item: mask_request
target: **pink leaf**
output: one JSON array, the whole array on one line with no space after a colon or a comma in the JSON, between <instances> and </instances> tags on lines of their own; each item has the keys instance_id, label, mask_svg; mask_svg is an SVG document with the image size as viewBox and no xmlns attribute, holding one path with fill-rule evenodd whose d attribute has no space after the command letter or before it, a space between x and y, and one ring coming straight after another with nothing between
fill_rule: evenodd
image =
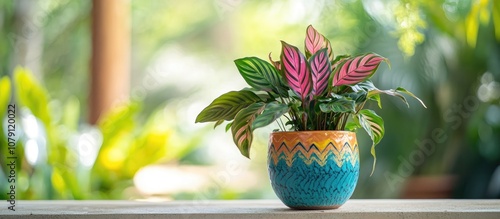
<instances>
[{"instance_id":1,"label":"pink leaf","mask_svg":"<svg viewBox=\"0 0 500 219\"><path fill-rule=\"evenodd\" d=\"M323 47L324 41L324 37L318 32L314 29L312 25L310 25L307 27L306 34L305 45L306 49L306 53L309 53L309 55L315 54L318 51Z\"/></svg>"},{"instance_id":2,"label":"pink leaf","mask_svg":"<svg viewBox=\"0 0 500 219\"><path fill-rule=\"evenodd\" d=\"M310 71L308 67L306 59L302 53L297 48L282 41L281 68L290 87L294 92L302 98L302 100L306 100L310 93L311 89L311 76Z\"/></svg>"},{"instance_id":3,"label":"pink leaf","mask_svg":"<svg viewBox=\"0 0 500 219\"><path fill-rule=\"evenodd\" d=\"M324 48L328 48L328 54L331 62L333 59L333 54L330 42L324 36L314 29L312 25L309 25L306 31L305 48L307 58L313 55L320 50Z\"/></svg>"},{"instance_id":4,"label":"pink leaf","mask_svg":"<svg viewBox=\"0 0 500 219\"><path fill-rule=\"evenodd\" d=\"M376 54L371 53L364 55L348 59L342 63L337 66L336 74L334 75L333 82L334 86L355 84L364 80L372 76L375 72L381 62L387 59Z\"/></svg>"},{"instance_id":5,"label":"pink leaf","mask_svg":"<svg viewBox=\"0 0 500 219\"><path fill-rule=\"evenodd\" d=\"M322 94L326 90L331 72L331 65L329 60L328 51L327 49L322 49L312 56L310 60L311 73L312 77L312 93L314 96L318 96Z\"/></svg>"}]
</instances>

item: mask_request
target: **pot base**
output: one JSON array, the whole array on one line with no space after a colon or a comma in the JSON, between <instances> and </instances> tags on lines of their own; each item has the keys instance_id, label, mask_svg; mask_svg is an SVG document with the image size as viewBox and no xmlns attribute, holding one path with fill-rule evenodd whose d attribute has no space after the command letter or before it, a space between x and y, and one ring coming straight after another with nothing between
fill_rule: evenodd
<instances>
[{"instance_id":1,"label":"pot base","mask_svg":"<svg viewBox=\"0 0 500 219\"><path fill-rule=\"evenodd\" d=\"M330 210L337 209L342 205L335 205L331 206L292 206L287 206L290 208L296 210Z\"/></svg>"}]
</instances>

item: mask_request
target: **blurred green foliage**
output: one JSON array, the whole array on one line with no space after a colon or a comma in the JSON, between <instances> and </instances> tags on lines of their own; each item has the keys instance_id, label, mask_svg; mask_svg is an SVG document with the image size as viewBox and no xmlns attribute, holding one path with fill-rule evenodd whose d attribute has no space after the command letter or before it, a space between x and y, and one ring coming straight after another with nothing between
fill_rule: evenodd
<instances>
[{"instance_id":1,"label":"blurred green foliage","mask_svg":"<svg viewBox=\"0 0 500 219\"><path fill-rule=\"evenodd\" d=\"M122 193L125 189L133 186L131 180L140 168L152 163L174 161L187 155L199 144L195 134L190 138L183 141L171 141L172 135L178 135L174 123L167 121L164 116L163 108L154 111L147 119L142 122L138 118L142 105L136 101L116 107L101 119L94 131L78 123L79 99L71 98L60 106L58 110L54 108L54 101L50 99L47 90L35 80L29 70L18 66L14 73L14 96L17 101L16 107L17 147L18 164L17 169L17 198L22 199L124 199L132 196L141 197L138 193ZM5 76L0 81L2 92L0 99L2 105L1 118L6 118L5 110L10 98L10 79ZM0 162L6 163L7 140L5 135L1 135L1 152ZM7 166L2 165L1 181L6 183L7 171ZM31 140L36 140L38 145L27 150L27 143ZM36 123L24 123L31 114L36 118ZM38 133L35 137L28 132L36 128ZM4 191L8 187L2 187L2 198L7 198ZM3 125L0 132L5 134ZM63 115L53 114L55 111Z\"/></svg>"}]
</instances>

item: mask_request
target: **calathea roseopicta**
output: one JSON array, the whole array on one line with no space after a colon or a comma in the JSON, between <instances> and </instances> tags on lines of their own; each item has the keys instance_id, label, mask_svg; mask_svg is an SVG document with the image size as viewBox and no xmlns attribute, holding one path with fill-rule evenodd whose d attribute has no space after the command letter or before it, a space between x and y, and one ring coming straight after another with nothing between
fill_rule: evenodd
<instances>
[{"instance_id":1,"label":"calathea roseopicta","mask_svg":"<svg viewBox=\"0 0 500 219\"><path fill-rule=\"evenodd\" d=\"M375 53L368 53L356 56L344 55L334 55L330 41L311 26L307 26L305 41L305 55L296 47L281 40L282 48L280 58L275 62L269 53L269 62L257 57L246 57L235 60L235 64L239 72L250 87L237 91L231 91L218 97L198 114L195 122L215 122L215 127L227 121L226 130L231 130L234 142L244 156L248 157L253 138L253 130L277 122L280 131L333 130L343 130L354 131L360 127L367 132L372 141L371 153L374 158L373 169L376 161L375 147L381 140L385 134L384 123L381 117L372 110L364 108L366 102L375 101L381 109L380 93L398 97L408 106L407 100L403 94L416 98L425 107L424 103L410 91L400 87L388 90L381 90L375 87L370 79L375 73L382 62L388 63L388 59Z\"/></svg>"}]
</instances>

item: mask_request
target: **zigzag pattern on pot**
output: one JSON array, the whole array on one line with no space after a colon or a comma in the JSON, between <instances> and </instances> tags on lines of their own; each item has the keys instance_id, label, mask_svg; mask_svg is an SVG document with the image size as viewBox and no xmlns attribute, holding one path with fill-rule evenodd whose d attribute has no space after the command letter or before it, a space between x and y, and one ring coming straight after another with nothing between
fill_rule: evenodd
<instances>
[{"instance_id":1,"label":"zigzag pattern on pot","mask_svg":"<svg viewBox=\"0 0 500 219\"><path fill-rule=\"evenodd\" d=\"M284 161L275 166L272 162L269 167L272 186L275 191L277 196L287 205L301 208L315 206L339 206L346 202L351 196L356 185L359 173L359 162L354 167L346 163L342 167L338 167L335 163L331 161L323 166L313 162L309 165L303 162L295 162L290 168Z\"/></svg>"},{"instance_id":2,"label":"zigzag pattern on pot","mask_svg":"<svg viewBox=\"0 0 500 219\"><path fill-rule=\"evenodd\" d=\"M316 162L323 167L329 159L333 160L337 165L338 167L342 167L344 162L349 162L354 166L358 159L358 147L355 137L353 140L350 135L340 133L335 136L319 136L312 135L306 142L313 142L309 145L303 145L302 141L303 139L293 135L285 135L280 138L274 138L269 149L269 156L271 161L276 165L280 159L285 160L287 165L291 166L294 161L298 156L303 157L304 162L309 166L312 162Z\"/></svg>"}]
</instances>

